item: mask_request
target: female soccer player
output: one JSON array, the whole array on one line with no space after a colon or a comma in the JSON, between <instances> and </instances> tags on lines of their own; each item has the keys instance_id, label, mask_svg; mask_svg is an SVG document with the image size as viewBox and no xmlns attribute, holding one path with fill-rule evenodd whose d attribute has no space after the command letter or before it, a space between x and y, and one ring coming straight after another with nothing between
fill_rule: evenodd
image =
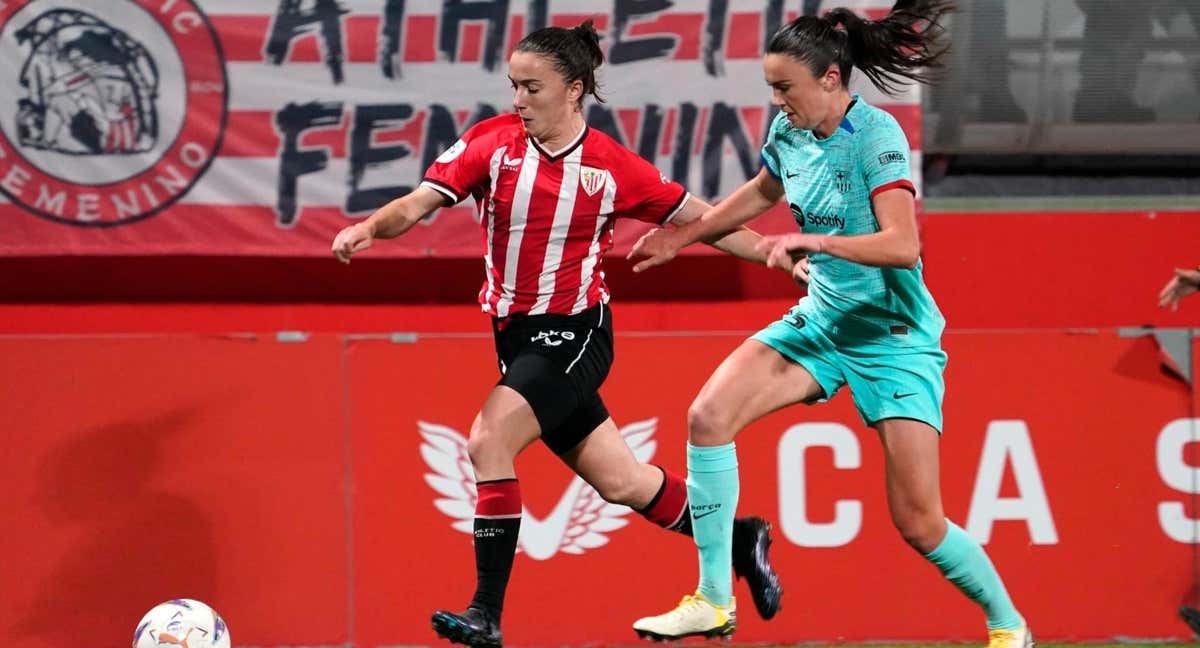
<instances>
[{"instance_id":1,"label":"female soccer player","mask_svg":"<svg viewBox=\"0 0 1200 648\"><path fill-rule=\"evenodd\" d=\"M517 543L522 507L513 458L538 437L607 501L628 505L659 526L691 534L685 480L659 467L638 462L620 435L597 391L608 373L613 357L612 318L602 269L603 253L611 248L614 219L631 218L657 223L689 223L710 207L604 134L587 128L582 112L583 95L596 93L595 69L603 62L597 34L589 21L572 29L549 27L532 32L517 45L508 65L515 112L479 122L432 164L418 189L382 207L363 222L342 230L331 245L335 257L345 262L378 239L399 236L437 208L474 196L486 239L486 280L478 298L484 312L491 315L501 378L486 399L472 427L467 447L479 491L473 534L478 586L466 612L435 611L432 622L439 636L473 646L501 646L500 616ZM768 524L759 518L743 518L729 529L737 572L747 580L760 613L768 619L778 610L781 587L767 560ZM718 247L740 257L763 263L767 255L754 249L759 235L737 226L710 239Z\"/></svg>"},{"instance_id":2,"label":"female soccer player","mask_svg":"<svg viewBox=\"0 0 1200 648\"><path fill-rule=\"evenodd\" d=\"M900 80L926 80L920 68L935 66L944 50L936 47L940 18L951 8L946 0L899 0L888 16L872 23L841 7L822 17L801 17L782 27L770 43L762 63L774 103L780 110L762 146L762 171L712 210L674 230L660 229L648 233L632 250L639 271L669 261L680 247L752 220L786 196L801 232L764 238L759 249L769 250L769 264L787 267L797 255L808 260L795 266L796 277L809 283L809 294L779 320L748 339L719 366L689 408L688 493L692 511L715 510L711 515L693 517L694 537L700 551L700 588L668 613L635 621L634 630L643 637L658 639L732 634L736 623L731 592L729 531L739 487L734 438L743 428L763 416L788 405L826 400L846 384L865 423L877 430L885 452L887 493L892 519L904 539L986 612L991 648L1031 647L1033 638L982 547L944 516L939 491L939 442L945 354L939 346L944 320L922 280L909 151L904 133L892 117L847 90L852 66L861 69L877 87L889 92Z\"/></svg>"}]
</instances>

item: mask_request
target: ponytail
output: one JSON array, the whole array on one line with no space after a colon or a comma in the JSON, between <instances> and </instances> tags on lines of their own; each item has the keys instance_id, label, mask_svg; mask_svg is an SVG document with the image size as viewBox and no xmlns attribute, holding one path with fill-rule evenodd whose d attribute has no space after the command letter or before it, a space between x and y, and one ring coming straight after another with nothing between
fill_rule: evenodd
<instances>
[{"instance_id":1,"label":"ponytail","mask_svg":"<svg viewBox=\"0 0 1200 648\"><path fill-rule=\"evenodd\" d=\"M843 85L848 85L852 67L858 67L880 91L895 95L901 86L908 81L926 83L931 81L930 70L941 67L943 57L949 47L939 41L945 30L940 20L955 8L950 0L898 0L888 15L877 21L866 20L845 8L834 9L821 18L802 16L782 27L775 35L768 46L768 53L786 54L808 64L815 77L823 74L830 64L838 64Z\"/></svg>"}]
</instances>

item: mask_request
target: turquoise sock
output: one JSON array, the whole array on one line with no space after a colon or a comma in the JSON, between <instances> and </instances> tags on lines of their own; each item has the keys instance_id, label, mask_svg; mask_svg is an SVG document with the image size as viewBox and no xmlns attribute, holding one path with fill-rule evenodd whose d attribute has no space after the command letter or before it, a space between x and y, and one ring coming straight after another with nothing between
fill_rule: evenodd
<instances>
[{"instance_id":1,"label":"turquoise sock","mask_svg":"<svg viewBox=\"0 0 1200 648\"><path fill-rule=\"evenodd\" d=\"M939 568L943 575L960 590L984 609L989 629L1018 629L1023 622L992 563L981 546L962 529L947 519L947 533L939 545L924 557Z\"/></svg>"},{"instance_id":2,"label":"turquoise sock","mask_svg":"<svg viewBox=\"0 0 1200 648\"><path fill-rule=\"evenodd\" d=\"M699 551L700 580L698 590L712 603L722 606L730 605L732 594L731 558L732 548L732 527L739 494L739 481L735 443L709 447L693 446L689 443L687 447L687 487L694 538Z\"/></svg>"}]
</instances>

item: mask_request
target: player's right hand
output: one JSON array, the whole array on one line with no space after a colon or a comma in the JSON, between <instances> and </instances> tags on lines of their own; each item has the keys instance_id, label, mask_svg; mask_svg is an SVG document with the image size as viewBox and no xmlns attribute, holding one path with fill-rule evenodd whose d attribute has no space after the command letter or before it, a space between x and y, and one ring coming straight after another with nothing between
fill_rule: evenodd
<instances>
[{"instance_id":1,"label":"player's right hand","mask_svg":"<svg viewBox=\"0 0 1200 648\"><path fill-rule=\"evenodd\" d=\"M793 278L799 286L807 288L810 280L809 257L802 257L794 263L791 272Z\"/></svg>"},{"instance_id":2,"label":"player's right hand","mask_svg":"<svg viewBox=\"0 0 1200 648\"><path fill-rule=\"evenodd\" d=\"M825 235L819 235L793 232L779 235L766 235L761 237L755 247L758 252L767 254L766 264L768 268L775 268L786 271L790 271L798 260L812 253L822 252Z\"/></svg>"},{"instance_id":3,"label":"player's right hand","mask_svg":"<svg viewBox=\"0 0 1200 648\"><path fill-rule=\"evenodd\" d=\"M1159 307L1169 307L1173 310L1177 310L1181 299L1186 296L1200 289L1200 269L1175 269L1175 275L1159 293Z\"/></svg>"},{"instance_id":4,"label":"player's right hand","mask_svg":"<svg viewBox=\"0 0 1200 648\"><path fill-rule=\"evenodd\" d=\"M373 231L370 225L365 221L345 228L336 235L332 245L332 254L343 263L348 264L355 253L369 248L374 240Z\"/></svg>"}]
</instances>

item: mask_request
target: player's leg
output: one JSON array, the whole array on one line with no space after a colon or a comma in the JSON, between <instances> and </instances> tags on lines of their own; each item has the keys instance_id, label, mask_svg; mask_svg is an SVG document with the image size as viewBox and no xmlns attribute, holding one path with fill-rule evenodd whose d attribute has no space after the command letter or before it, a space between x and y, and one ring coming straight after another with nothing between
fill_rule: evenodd
<instances>
[{"instance_id":1,"label":"player's leg","mask_svg":"<svg viewBox=\"0 0 1200 648\"><path fill-rule=\"evenodd\" d=\"M692 527L688 507L686 482L683 477L663 467L642 462L639 458L649 441L654 429L633 424L620 431L609 416L597 394L592 405L585 404L565 425L589 426L602 416L602 420L577 446L560 456L574 471L595 488L599 495L608 502L628 506L657 526L692 537ZM734 519L732 553L735 574L747 580L759 615L768 620L778 612L782 590L778 576L769 563L768 552L771 543L769 523L757 516Z\"/></svg>"},{"instance_id":2,"label":"player's leg","mask_svg":"<svg viewBox=\"0 0 1200 648\"><path fill-rule=\"evenodd\" d=\"M566 363L559 380L539 391L550 395L554 402L569 402L572 393L582 395L577 408L552 428L549 421L543 420L542 441L588 483L608 502L630 506L656 525L691 536L691 519L688 512L686 483L683 478L663 468L641 462L634 453L644 448L652 431L633 426L624 434L616 427L597 391L607 376L613 359L612 317L604 306L571 318L573 337L554 348ZM766 619L778 611L781 588L766 556L770 541L768 524L759 518L745 518L735 525L737 565L750 583L756 604Z\"/></svg>"},{"instance_id":3,"label":"player's leg","mask_svg":"<svg viewBox=\"0 0 1200 648\"><path fill-rule=\"evenodd\" d=\"M678 528L686 510L686 492L682 478L656 465L640 462L629 444L634 443L639 451L645 447L654 428L628 430L630 438L626 439L610 417L599 396L595 394L594 399L568 420L568 424L587 425L596 417L603 415L601 420L593 424L590 432L570 450L560 454L562 461L594 488L604 501L630 507L664 528Z\"/></svg>"},{"instance_id":4,"label":"player's leg","mask_svg":"<svg viewBox=\"0 0 1200 648\"><path fill-rule=\"evenodd\" d=\"M670 639L694 635L711 636L731 634L736 624L731 575L733 522L738 496L737 458L733 439L741 429L769 413L795 403L810 402L832 396L842 382L834 366L823 359L833 348L816 327L806 327L803 318L788 317L767 327L728 356L710 378L689 409L688 494L694 537L699 551L700 581L696 594L684 597L676 609L662 615L640 619L633 626L640 636L657 639Z\"/></svg>"},{"instance_id":5,"label":"player's leg","mask_svg":"<svg viewBox=\"0 0 1200 648\"><path fill-rule=\"evenodd\" d=\"M739 481L734 437L749 424L767 414L793 404L811 402L831 396L842 384L841 376L827 358L833 351L832 345L817 326L809 324L794 309L787 317L773 323L744 343L723 361L700 391L688 411L688 491L695 536L700 555L700 594L721 606L731 597L729 530L737 503Z\"/></svg>"},{"instance_id":6,"label":"player's leg","mask_svg":"<svg viewBox=\"0 0 1200 648\"><path fill-rule=\"evenodd\" d=\"M612 313L602 306L594 322L585 312L579 316L587 326L577 330L574 339L563 342L570 360L563 373L562 388L571 388L581 395L578 407L558 426L543 435L543 441L607 501L629 506L661 526L682 532L690 521L686 514L686 488L681 478L662 469L639 461L629 446L630 442L642 449L653 430L630 429L628 441L611 419L598 391L609 372L613 360Z\"/></svg>"},{"instance_id":7,"label":"player's leg","mask_svg":"<svg viewBox=\"0 0 1200 648\"><path fill-rule=\"evenodd\" d=\"M468 451L476 477L477 496L473 543L477 576L476 590L469 606L461 614L439 609L432 615L432 625L438 635L460 644L485 647L499 647L502 642L500 623L506 587L509 580L516 549L522 511L519 485L513 467L514 458L539 436L540 428L532 408L523 396L511 387L501 384L491 391L473 425L468 442Z\"/></svg>"},{"instance_id":8,"label":"player's leg","mask_svg":"<svg viewBox=\"0 0 1200 648\"><path fill-rule=\"evenodd\" d=\"M892 350L866 351L843 355L843 369L861 415L879 434L884 450L888 502L893 522L906 542L937 567L946 578L983 609L987 617L991 648L1026 648L1033 645L1032 636L1013 604L993 565L980 545L944 515L939 486L939 433L942 423L941 406L944 389L942 374L945 364L945 354L937 348L899 352Z\"/></svg>"},{"instance_id":9,"label":"player's leg","mask_svg":"<svg viewBox=\"0 0 1200 648\"><path fill-rule=\"evenodd\" d=\"M517 545L522 509L520 493L513 466L514 456L540 435L554 449L554 441L541 433L555 430L579 406L578 392L564 378L564 373L588 346L577 332L590 324L575 320L587 316L599 321L599 313L592 309L576 317L552 316L518 317L494 326L497 351L502 377L478 416L467 447L476 474L478 495L474 539L477 570L477 590L470 606L462 615L440 610L433 614L433 626L439 635L471 646L500 646L500 615ZM604 344L598 340L593 349Z\"/></svg>"},{"instance_id":10,"label":"player's leg","mask_svg":"<svg viewBox=\"0 0 1200 648\"><path fill-rule=\"evenodd\" d=\"M945 577L967 596L981 606L987 617L990 648L1028 648L1033 646L1033 637L1014 605L994 566L980 545L961 528L944 517L938 483L938 432L928 424L917 420L896 418L877 422L874 426L878 431L884 448L888 500L893 522L906 541L938 568Z\"/></svg>"}]
</instances>

